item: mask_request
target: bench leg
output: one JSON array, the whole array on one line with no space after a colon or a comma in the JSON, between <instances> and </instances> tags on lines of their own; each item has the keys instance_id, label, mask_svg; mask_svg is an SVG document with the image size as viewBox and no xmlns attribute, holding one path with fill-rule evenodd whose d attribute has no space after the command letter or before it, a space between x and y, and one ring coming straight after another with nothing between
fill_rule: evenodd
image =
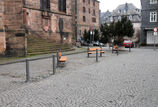
<instances>
[{"instance_id":1,"label":"bench leg","mask_svg":"<svg viewBox=\"0 0 158 107\"><path fill-rule=\"evenodd\" d=\"M57 68L59 65L59 52L57 50Z\"/></svg>"},{"instance_id":2,"label":"bench leg","mask_svg":"<svg viewBox=\"0 0 158 107\"><path fill-rule=\"evenodd\" d=\"M117 49L116 53L117 51L117 57L119 53Z\"/></svg>"},{"instance_id":3,"label":"bench leg","mask_svg":"<svg viewBox=\"0 0 158 107\"><path fill-rule=\"evenodd\" d=\"M102 52L100 52L100 57L102 57Z\"/></svg>"},{"instance_id":4,"label":"bench leg","mask_svg":"<svg viewBox=\"0 0 158 107\"><path fill-rule=\"evenodd\" d=\"M89 57L89 52L87 55L88 59Z\"/></svg>"}]
</instances>

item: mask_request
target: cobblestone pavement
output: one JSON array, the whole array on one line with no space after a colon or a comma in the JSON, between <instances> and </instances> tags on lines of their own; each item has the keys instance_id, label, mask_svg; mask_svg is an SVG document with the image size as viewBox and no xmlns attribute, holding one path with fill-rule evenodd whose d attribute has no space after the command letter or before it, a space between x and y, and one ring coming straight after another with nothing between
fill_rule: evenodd
<instances>
[{"instance_id":1,"label":"cobblestone pavement","mask_svg":"<svg viewBox=\"0 0 158 107\"><path fill-rule=\"evenodd\" d=\"M68 56L68 61L65 67L61 69L58 69L58 74L37 82L33 82L22 85L16 88L10 89L6 91L2 91L0 94L0 107L158 107L158 51L154 51L151 49L133 49L131 53L124 52L118 56L116 54L106 53L105 57L100 58L97 64L94 57L86 58L86 53ZM35 68L34 71L39 69ZM0 80L3 81L3 79Z\"/></svg>"}]
</instances>

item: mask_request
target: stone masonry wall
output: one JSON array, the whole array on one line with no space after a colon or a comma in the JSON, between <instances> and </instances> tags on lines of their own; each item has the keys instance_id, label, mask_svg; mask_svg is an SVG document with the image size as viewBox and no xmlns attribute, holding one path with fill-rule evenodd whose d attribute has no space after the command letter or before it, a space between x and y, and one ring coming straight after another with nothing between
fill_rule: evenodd
<instances>
[{"instance_id":1,"label":"stone masonry wall","mask_svg":"<svg viewBox=\"0 0 158 107\"><path fill-rule=\"evenodd\" d=\"M6 48L6 45L5 36L3 28L4 28L3 25L4 25L3 22L3 18L4 8L3 1L0 1L0 55L2 52L3 54Z\"/></svg>"},{"instance_id":2,"label":"stone masonry wall","mask_svg":"<svg viewBox=\"0 0 158 107\"><path fill-rule=\"evenodd\" d=\"M63 19L63 35L65 39L66 37L65 43L71 43L72 33L72 21L71 4L71 0L67 0L67 6L66 13L60 12L58 10L58 0L50 0L50 11L48 12L44 12L40 10L40 0L26 0L25 4L24 9L26 12L27 13L26 18L27 22L26 23L27 28L30 32L34 32L34 34L43 38L50 39L54 40L55 42L59 42L61 41L61 37L59 31L59 20L60 18ZM46 23L48 24L45 24Z\"/></svg>"},{"instance_id":3,"label":"stone masonry wall","mask_svg":"<svg viewBox=\"0 0 158 107\"><path fill-rule=\"evenodd\" d=\"M22 11L22 0L3 0L4 2L4 19L3 21L5 26L6 32L5 37L6 35L6 40L7 50L6 54L16 55L17 56L23 56L25 53L25 36L23 26L22 17L23 19L22 14L23 16Z\"/></svg>"}]
</instances>

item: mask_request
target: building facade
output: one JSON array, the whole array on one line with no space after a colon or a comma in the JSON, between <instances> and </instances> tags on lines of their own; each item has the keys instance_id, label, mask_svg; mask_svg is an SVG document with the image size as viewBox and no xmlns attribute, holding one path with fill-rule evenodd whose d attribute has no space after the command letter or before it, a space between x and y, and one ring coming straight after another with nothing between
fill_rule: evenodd
<instances>
[{"instance_id":1,"label":"building facade","mask_svg":"<svg viewBox=\"0 0 158 107\"><path fill-rule=\"evenodd\" d=\"M84 30L88 30L87 31L91 29L91 30L95 29L99 29L100 20L99 16L100 18L99 2L98 0L74 0L73 2L75 9L74 7L73 16L74 19L73 20L74 33L76 40L79 40L82 36L83 38Z\"/></svg>"},{"instance_id":2,"label":"building facade","mask_svg":"<svg viewBox=\"0 0 158 107\"><path fill-rule=\"evenodd\" d=\"M141 34L141 43L149 45L153 45L155 41L156 43L157 45L158 43L158 36L154 36L153 29L158 27L158 18L157 20L158 16L158 0L141 0L142 12L142 19Z\"/></svg>"},{"instance_id":3,"label":"building facade","mask_svg":"<svg viewBox=\"0 0 158 107\"><path fill-rule=\"evenodd\" d=\"M140 34L138 33L140 33L141 21L141 10L137 8L131 3L124 3L126 4L122 4L118 6L115 10L112 11L114 12L110 12L108 11L104 14L106 15L101 17L102 19L102 23L101 21L102 25L104 23L110 24L112 22L116 22L122 19L122 17L127 17L127 19L131 21L133 25L135 31L133 36L132 39L134 42L137 42L139 38Z\"/></svg>"},{"instance_id":4,"label":"building facade","mask_svg":"<svg viewBox=\"0 0 158 107\"><path fill-rule=\"evenodd\" d=\"M4 16L3 18L4 8L4 2L2 1L0 1L0 53L3 53L5 51L6 47L6 43L4 31L4 27L3 24L4 26L3 20Z\"/></svg>"},{"instance_id":5,"label":"building facade","mask_svg":"<svg viewBox=\"0 0 158 107\"><path fill-rule=\"evenodd\" d=\"M54 42L58 42L71 43L72 39L72 0L1 0L0 3L0 51L4 51L6 46L6 50L12 50L9 52L14 53L14 55L22 56L26 54L27 48L27 35L32 35L39 36L45 39L50 39L54 41Z\"/></svg>"}]
</instances>

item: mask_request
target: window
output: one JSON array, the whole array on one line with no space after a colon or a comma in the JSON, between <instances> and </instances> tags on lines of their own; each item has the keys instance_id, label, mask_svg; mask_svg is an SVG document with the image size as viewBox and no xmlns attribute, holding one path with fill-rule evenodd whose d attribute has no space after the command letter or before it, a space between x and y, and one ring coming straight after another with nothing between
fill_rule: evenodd
<instances>
[{"instance_id":1,"label":"window","mask_svg":"<svg viewBox=\"0 0 158 107\"><path fill-rule=\"evenodd\" d=\"M92 22L96 22L96 18L92 18Z\"/></svg>"},{"instance_id":2,"label":"window","mask_svg":"<svg viewBox=\"0 0 158 107\"><path fill-rule=\"evenodd\" d=\"M89 7L89 9L89 15L91 12Z\"/></svg>"},{"instance_id":3,"label":"window","mask_svg":"<svg viewBox=\"0 0 158 107\"><path fill-rule=\"evenodd\" d=\"M93 0L93 6L95 6L95 0Z\"/></svg>"},{"instance_id":4,"label":"window","mask_svg":"<svg viewBox=\"0 0 158 107\"><path fill-rule=\"evenodd\" d=\"M86 9L87 8L83 7L83 13L86 13Z\"/></svg>"},{"instance_id":5,"label":"window","mask_svg":"<svg viewBox=\"0 0 158 107\"><path fill-rule=\"evenodd\" d=\"M158 0L150 0L150 4L157 4L158 2Z\"/></svg>"},{"instance_id":6,"label":"window","mask_svg":"<svg viewBox=\"0 0 158 107\"><path fill-rule=\"evenodd\" d=\"M110 21L113 22L113 17L110 17Z\"/></svg>"},{"instance_id":7,"label":"window","mask_svg":"<svg viewBox=\"0 0 158 107\"><path fill-rule=\"evenodd\" d=\"M154 12L150 12L150 22L157 22L157 12L155 10Z\"/></svg>"},{"instance_id":8,"label":"window","mask_svg":"<svg viewBox=\"0 0 158 107\"><path fill-rule=\"evenodd\" d=\"M40 9L43 10L50 10L50 0L40 0Z\"/></svg>"},{"instance_id":9,"label":"window","mask_svg":"<svg viewBox=\"0 0 158 107\"><path fill-rule=\"evenodd\" d=\"M60 12L65 12L66 14L66 0L58 0L58 7Z\"/></svg>"},{"instance_id":10,"label":"window","mask_svg":"<svg viewBox=\"0 0 158 107\"><path fill-rule=\"evenodd\" d=\"M133 16L131 14L129 17L129 20L133 20Z\"/></svg>"},{"instance_id":11,"label":"window","mask_svg":"<svg viewBox=\"0 0 158 107\"><path fill-rule=\"evenodd\" d=\"M64 27L64 23L62 18L59 18L59 31L62 32L63 32Z\"/></svg>"},{"instance_id":12,"label":"window","mask_svg":"<svg viewBox=\"0 0 158 107\"><path fill-rule=\"evenodd\" d=\"M88 0L89 5L90 4L90 0Z\"/></svg>"},{"instance_id":13,"label":"window","mask_svg":"<svg viewBox=\"0 0 158 107\"><path fill-rule=\"evenodd\" d=\"M121 13L121 10L118 10L118 13Z\"/></svg>"},{"instance_id":14,"label":"window","mask_svg":"<svg viewBox=\"0 0 158 107\"><path fill-rule=\"evenodd\" d=\"M86 22L86 18L87 17L83 16L83 22Z\"/></svg>"},{"instance_id":15,"label":"window","mask_svg":"<svg viewBox=\"0 0 158 107\"><path fill-rule=\"evenodd\" d=\"M95 17L95 10L93 10L93 14Z\"/></svg>"},{"instance_id":16,"label":"window","mask_svg":"<svg viewBox=\"0 0 158 107\"><path fill-rule=\"evenodd\" d=\"M124 13L128 13L127 12L124 8Z\"/></svg>"},{"instance_id":17,"label":"window","mask_svg":"<svg viewBox=\"0 0 158 107\"><path fill-rule=\"evenodd\" d=\"M85 3L85 0L83 0L83 3Z\"/></svg>"},{"instance_id":18,"label":"window","mask_svg":"<svg viewBox=\"0 0 158 107\"><path fill-rule=\"evenodd\" d=\"M121 16L118 16L118 20L121 20Z\"/></svg>"}]
</instances>

